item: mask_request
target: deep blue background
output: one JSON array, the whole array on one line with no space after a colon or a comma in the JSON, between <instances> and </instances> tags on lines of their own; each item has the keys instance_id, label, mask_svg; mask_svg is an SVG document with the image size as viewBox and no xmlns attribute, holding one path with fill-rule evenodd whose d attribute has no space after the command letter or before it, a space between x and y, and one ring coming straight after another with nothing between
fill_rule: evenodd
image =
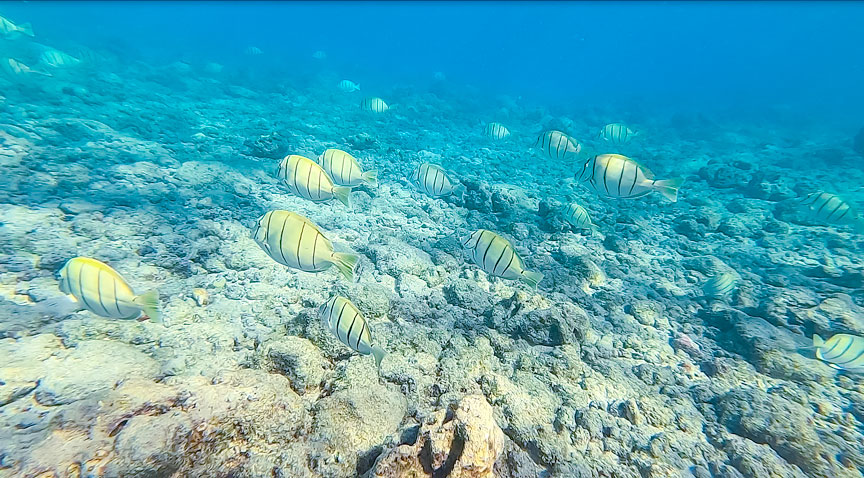
<instances>
[{"instance_id":1,"label":"deep blue background","mask_svg":"<svg viewBox=\"0 0 864 478\"><path fill-rule=\"evenodd\" d=\"M265 50L264 61L283 67L286 75L305 75L322 66L310 58L313 50L327 51L326 68L360 83L366 91L395 84L428 85L435 70L444 72L451 84L472 84L492 94L501 93L563 109L579 104L624 104L633 101L676 109L706 111L740 108L742 112L775 111L807 116L854 129L861 126L864 106L864 4L856 2L721 2L523 3L519 2L435 3L233 3L229 2L55 3L31 2L0 5L0 13L16 22L31 21L40 41L55 45L70 40L97 47L106 43L132 57L167 63L179 59L216 61L227 65L248 60L241 52L251 44Z\"/></svg>"}]
</instances>

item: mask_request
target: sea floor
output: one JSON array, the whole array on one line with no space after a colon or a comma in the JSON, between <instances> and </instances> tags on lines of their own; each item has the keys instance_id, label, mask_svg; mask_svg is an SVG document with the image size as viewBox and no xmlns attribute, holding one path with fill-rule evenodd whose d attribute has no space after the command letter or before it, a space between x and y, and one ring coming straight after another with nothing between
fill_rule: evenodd
<instances>
[{"instance_id":1,"label":"sea floor","mask_svg":"<svg viewBox=\"0 0 864 478\"><path fill-rule=\"evenodd\" d=\"M0 312L0 458L1 477L618 477L860 477L864 468L864 387L858 375L836 372L807 350L812 334L864 333L862 238L847 228L821 225L803 215L795 198L825 188L855 198L864 176L848 137L829 130L811 134L762 122L717 121L708 115L591 110L560 117L505 97L486 104L440 81L432 91L400 85L375 94L399 106L379 116L357 108L368 92L342 93L335 73L321 72L301 86L185 62L159 66L107 60L44 76L0 78ZM613 148L593 138L604 124L625 118L641 135L615 151L637 157L660 177L685 176L677 204L654 194L630 201L602 198L573 179L579 164L552 161L531 146L541 131L561 128L596 150ZM164 322L106 319L76 308L59 290L56 272L74 256L91 256L112 265L137 291L158 288ZM358 253L361 267L353 284L333 269L315 274L289 269L267 256L250 236L258 217L270 209L294 210L316 222L338 251ZM313 203L292 195L275 177L276 164L288 153L314 157L331 146L351 152L366 169L379 169L380 186L356 188L350 209L337 202ZM497 231L512 241L529 268L545 275L538 288L489 276L469 260L460 243L478 227ZM337 293L350 298L367 317L374 341L388 351L380 367L340 343L316 318L317 307ZM453 195L431 199L406 180L421 162L439 163L460 183ZM739 287L727 301L702 299L701 284L722 270L739 274ZM585 206L600 229L594 235L574 230L561 219L563 207L575 199ZM504 142L486 138L482 127L493 120L505 124L514 134Z\"/></svg>"}]
</instances>

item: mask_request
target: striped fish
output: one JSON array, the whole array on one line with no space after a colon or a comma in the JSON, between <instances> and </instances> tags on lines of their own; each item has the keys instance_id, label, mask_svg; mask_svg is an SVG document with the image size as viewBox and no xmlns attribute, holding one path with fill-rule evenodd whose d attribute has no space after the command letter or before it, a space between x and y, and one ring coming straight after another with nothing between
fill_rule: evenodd
<instances>
[{"instance_id":1,"label":"striped fish","mask_svg":"<svg viewBox=\"0 0 864 478\"><path fill-rule=\"evenodd\" d=\"M619 198L638 198L646 195L653 191L658 192L672 202L676 202L678 190L684 179L680 177L666 180L655 180L652 172L633 159L617 154L603 154L587 159L580 173L575 176L578 180L589 183L592 188L599 194Z\"/></svg>"},{"instance_id":2,"label":"striped fish","mask_svg":"<svg viewBox=\"0 0 864 478\"><path fill-rule=\"evenodd\" d=\"M0 35L6 37L15 36L19 34L28 35L26 36L35 37L30 23L24 23L20 25L16 25L11 21L1 16L0 17Z\"/></svg>"},{"instance_id":3,"label":"striped fish","mask_svg":"<svg viewBox=\"0 0 864 478\"><path fill-rule=\"evenodd\" d=\"M81 63L81 60L55 49L46 49L40 56L40 62L45 65L56 68L73 66Z\"/></svg>"},{"instance_id":4,"label":"striped fish","mask_svg":"<svg viewBox=\"0 0 864 478\"><path fill-rule=\"evenodd\" d=\"M808 207L814 217L820 221L831 224L842 225L853 225L859 232L864 231L864 221L859 214L856 208L837 195L825 192L815 192L808 195L800 201Z\"/></svg>"},{"instance_id":5,"label":"striped fish","mask_svg":"<svg viewBox=\"0 0 864 478\"><path fill-rule=\"evenodd\" d=\"M254 46L248 46L244 51L245 54L251 56L255 56L262 55L263 51L259 48Z\"/></svg>"},{"instance_id":6,"label":"striped fish","mask_svg":"<svg viewBox=\"0 0 864 478\"><path fill-rule=\"evenodd\" d=\"M360 86L357 84L350 80L344 79L339 82L338 87L341 91L348 93L360 90Z\"/></svg>"},{"instance_id":7,"label":"striped fish","mask_svg":"<svg viewBox=\"0 0 864 478\"><path fill-rule=\"evenodd\" d=\"M327 58L327 56L326 52L320 50L316 51L312 54L313 58L317 60L323 60Z\"/></svg>"},{"instance_id":8,"label":"striped fish","mask_svg":"<svg viewBox=\"0 0 864 478\"><path fill-rule=\"evenodd\" d=\"M813 346L816 350L816 357L821 360L826 362L831 367L841 370L846 370L854 372L864 372L864 338L857 336L846 334L836 334L826 341L817 335L813 335Z\"/></svg>"},{"instance_id":9,"label":"striped fish","mask_svg":"<svg viewBox=\"0 0 864 478\"><path fill-rule=\"evenodd\" d=\"M575 228L582 230L596 230L597 226L593 223L587 210L579 204L574 202L567 206L564 212L564 219Z\"/></svg>"},{"instance_id":10,"label":"striped fish","mask_svg":"<svg viewBox=\"0 0 864 478\"><path fill-rule=\"evenodd\" d=\"M341 186L355 187L365 183L372 187L377 187L377 170L372 170L363 172L362 168L356 158L344 151L337 149L327 149L317 158L317 162L335 183Z\"/></svg>"},{"instance_id":11,"label":"striped fish","mask_svg":"<svg viewBox=\"0 0 864 478\"><path fill-rule=\"evenodd\" d=\"M355 267L359 258L352 254L334 252L332 244L309 219L296 213L283 210L275 210L267 213L258 219L256 228L252 237L265 252L277 262L286 266L308 272L318 272L326 270L335 265L347 280L353 281Z\"/></svg>"},{"instance_id":12,"label":"striped fish","mask_svg":"<svg viewBox=\"0 0 864 478\"><path fill-rule=\"evenodd\" d=\"M511 134L508 128L507 128L501 123L494 122L486 125L484 132L486 136L496 140L502 140L508 138Z\"/></svg>"},{"instance_id":13,"label":"striped fish","mask_svg":"<svg viewBox=\"0 0 864 478\"><path fill-rule=\"evenodd\" d=\"M347 298L340 296L335 296L318 308L318 316L323 327L333 333L341 342L362 355L372 354L378 367L386 353L382 348L373 345L369 327L365 319L355 305Z\"/></svg>"},{"instance_id":14,"label":"striped fish","mask_svg":"<svg viewBox=\"0 0 864 478\"><path fill-rule=\"evenodd\" d=\"M106 264L95 259L84 257L76 257L66 262L59 272L60 280L59 287L62 292L72 295L79 304L99 316L117 319L136 319L143 313L155 322L161 322L157 291L153 290L137 296L128 284L116 271Z\"/></svg>"},{"instance_id":15,"label":"striped fish","mask_svg":"<svg viewBox=\"0 0 864 478\"><path fill-rule=\"evenodd\" d=\"M722 272L711 277L702 285L702 290L705 297L715 299L724 299L733 293L737 287L738 283L738 278L736 274L729 272Z\"/></svg>"},{"instance_id":16,"label":"striped fish","mask_svg":"<svg viewBox=\"0 0 864 478\"><path fill-rule=\"evenodd\" d=\"M315 202L325 201L335 198L345 205L350 207L349 198L351 188L347 187L336 186L321 166L311 159L298 155L288 155L280 162L277 172L277 177L285 183L293 194Z\"/></svg>"},{"instance_id":17,"label":"striped fish","mask_svg":"<svg viewBox=\"0 0 864 478\"><path fill-rule=\"evenodd\" d=\"M483 229L478 229L463 243L463 247L471 251L473 261L488 274L507 279L518 279L535 288L543 277L542 273L525 270L523 261L516 252L511 243L506 239L493 232Z\"/></svg>"},{"instance_id":18,"label":"striped fish","mask_svg":"<svg viewBox=\"0 0 864 478\"><path fill-rule=\"evenodd\" d=\"M620 145L629 143L638 133L631 130L621 123L611 123L603 127L597 137L613 144Z\"/></svg>"},{"instance_id":19,"label":"striped fish","mask_svg":"<svg viewBox=\"0 0 864 478\"><path fill-rule=\"evenodd\" d=\"M452 193L455 188L452 181L444 169L437 165L427 163L423 163L415 169L410 178L421 191L432 197L440 197Z\"/></svg>"},{"instance_id":20,"label":"striped fish","mask_svg":"<svg viewBox=\"0 0 864 478\"><path fill-rule=\"evenodd\" d=\"M0 68L2 68L5 73L15 76L19 75L36 74L47 76L53 76L49 73L33 69L27 65L19 61L12 58L6 58L1 60L0 61Z\"/></svg>"},{"instance_id":21,"label":"striped fish","mask_svg":"<svg viewBox=\"0 0 864 478\"><path fill-rule=\"evenodd\" d=\"M565 133L555 130L551 130L543 133L539 136L535 144L545 155L552 159L557 159L561 160L574 158L582 149L581 145L574 139Z\"/></svg>"},{"instance_id":22,"label":"striped fish","mask_svg":"<svg viewBox=\"0 0 864 478\"><path fill-rule=\"evenodd\" d=\"M382 113L387 111L391 108L380 98L374 97L363 99L360 104L360 109L364 111L372 112L377 113Z\"/></svg>"}]
</instances>

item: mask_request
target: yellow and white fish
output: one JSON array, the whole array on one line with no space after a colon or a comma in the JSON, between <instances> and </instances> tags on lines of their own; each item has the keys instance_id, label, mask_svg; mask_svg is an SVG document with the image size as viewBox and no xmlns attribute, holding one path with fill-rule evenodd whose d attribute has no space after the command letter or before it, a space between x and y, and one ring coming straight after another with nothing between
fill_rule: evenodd
<instances>
[{"instance_id":1,"label":"yellow and white fish","mask_svg":"<svg viewBox=\"0 0 864 478\"><path fill-rule=\"evenodd\" d=\"M543 277L542 273L525 270L524 263L509 241L495 233L484 229L476 230L462 245L471 252L473 261L488 274L507 279L521 280L532 287L536 287Z\"/></svg>"},{"instance_id":2,"label":"yellow and white fish","mask_svg":"<svg viewBox=\"0 0 864 478\"><path fill-rule=\"evenodd\" d=\"M344 92L349 93L360 90L360 86L352 81L351 80L343 79L338 84L339 89Z\"/></svg>"},{"instance_id":3,"label":"yellow and white fish","mask_svg":"<svg viewBox=\"0 0 864 478\"><path fill-rule=\"evenodd\" d=\"M659 193L672 202L676 202L678 190L684 179L680 177L666 180L655 180L653 174L650 170L631 158L617 154L601 154L588 159L581 170L576 176L579 181L586 182L599 194L617 198L638 198L655 191Z\"/></svg>"},{"instance_id":4,"label":"yellow and white fish","mask_svg":"<svg viewBox=\"0 0 864 478\"><path fill-rule=\"evenodd\" d=\"M562 160L575 158L582 148L578 141L577 141L565 133L555 130L551 130L543 133L539 136L535 144L545 155L552 159L557 159Z\"/></svg>"},{"instance_id":5,"label":"yellow and white fish","mask_svg":"<svg viewBox=\"0 0 864 478\"><path fill-rule=\"evenodd\" d=\"M355 267L359 258L352 254L334 252L332 244L310 220L296 213L284 210L275 210L267 213L258 219L256 228L252 236L258 245L275 261L286 266L308 272L321 272L335 265L346 279L353 281Z\"/></svg>"},{"instance_id":6,"label":"yellow and white fish","mask_svg":"<svg viewBox=\"0 0 864 478\"><path fill-rule=\"evenodd\" d=\"M564 212L564 219L575 228L582 230L589 230L593 231L599 229L592 221L588 212L584 207L575 202L568 205Z\"/></svg>"},{"instance_id":7,"label":"yellow and white fish","mask_svg":"<svg viewBox=\"0 0 864 478\"><path fill-rule=\"evenodd\" d=\"M248 46L244 51L245 54L249 56L258 56L263 54L263 52L260 48L253 46Z\"/></svg>"},{"instance_id":8,"label":"yellow and white fish","mask_svg":"<svg viewBox=\"0 0 864 478\"><path fill-rule=\"evenodd\" d=\"M440 197L452 193L455 187L449 176L443 168L437 165L426 163L422 163L415 169L410 178L413 183L423 192L432 197Z\"/></svg>"},{"instance_id":9,"label":"yellow and white fish","mask_svg":"<svg viewBox=\"0 0 864 478\"><path fill-rule=\"evenodd\" d=\"M75 66L81 62L81 60L58 50L48 48L40 56L40 62L45 65L56 68Z\"/></svg>"},{"instance_id":10,"label":"yellow and white fish","mask_svg":"<svg viewBox=\"0 0 864 478\"><path fill-rule=\"evenodd\" d=\"M24 23L20 25L17 25L0 15L0 35L8 37L20 34L26 35L34 38L34 34L30 23Z\"/></svg>"},{"instance_id":11,"label":"yellow and white fish","mask_svg":"<svg viewBox=\"0 0 864 478\"><path fill-rule=\"evenodd\" d=\"M76 257L66 262L59 272L60 280L59 287L62 292L72 295L78 303L95 314L104 317L118 319L136 319L143 313L155 322L161 322L157 290L152 290L140 295L136 295L126 281L116 271L106 264L95 259L84 257Z\"/></svg>"},{"instance_id":12,"label":"yellow and white fish","mask_svg":"<svg viewBox=\"0 0 864 478\"><path fill-rule=\"evenodd\" d=\"M494 122L486 125L484 132L486 136L496 140L502 140L508 138L511 134L508 128L507 128L501 123Z\"/></svg>"},{"instance_id":13,"label":"yellow and white fish","mask_svg":"<svg viewBox=\"0 0 864 478\"><path fill-rule=\"evenodd\" d=\"M836 334L827 340L823 340L819 335L813 335L813 346L816 350L815 354L817 358L825 362L832 367L841 370L847 370L853 372L864 372L864 338L858 336L847 334Z\"/></svg>"},{"instance_id":14,"label":"yellow and white fish","mask_svg":"<svg viewBox=\"0 0 864 478\"><path fill-rule=\"evenodd\" d=\"M814 218L824 223L840 225L853 225L857 231L864 232L864 218L862 218L856 208L844 199L837 195L825 192L816 192L807 195L801 202L808 207Z\"/></svg>"},{"instance_id":15,"label":"yellow and white fish","mask_svg":"<svg viewBox=\"0 0 864 478\"><path fill-rule=\"evenodd\" d=\"M364 111L372 112L377 113L383 113L389 110L391 108L380 98L376 97L372 97L363 99L360 104L360 109Z\"/></svg>"},{"instance_id":16,"label":"yellow and white fish","mask_svg":"<svg viewBox=\"0 0 864 478\"><path fill-rule=\"evenodd\" d=\"M377 187L377 170L372 170L364 172L356 158L344 151L330 148L326 150L317 158L317 162L331 178L333 182L341 186L355 187L365 183L371 187Z\"/></svg>"},{"instance_id":17,"label":"yellow and white fish","mask_svg":"<svg viewBox=\"0 0 864 478\"><path fill-rule=\"evenodd\" d=\"M709 278L702 286L702 290L705 297L715 299L724 299L733 293L737 287L739 279L736 274L727 271L715 275Z\"/></svg>"},{"instance_id":18,"label":"yellow and white fish","mask_svg":"<svg viewBox=\"0 0 864 478\"><path fill-rule=\"evenodd\" d=\"M628 143L632 140L632 138L638 135L638 133L630 129L626 126L620 123L611 123L603 127L597 137L613 144L620 145Z\"/></svg>"},{"instance_id":19,"label":"yellow and white fish","mask_svg":"<svg viewBox=\"0 0 864 478\"><path fill-rule=\"evenodd\" d=\"M6 58L1 60L0 61L0 67L6 74L14 76L36 74L44 76L52 76L51 74L43 71L33 69L27 65L13 58Z\"/></svg>"},{"instance_id":20,"label":"yellow and white fish","mask_svg":"<svg viewBox=\"0 0 864 478\"><path fill-rule=\"evenodd\" d=\"M350 206L349 199L351 188L347 187L336 186L323 168L313 160L299 155L288 155L280 162L277 172L277 177L285 183L293 194L315 202L325 201L336 198L346 206Z\"/></svg>"},{"instance_id":21,"label":"yellow and white fish","mask_svg":"<svg viewBox=\"0 0 864 478\"><path fill-rule=\"evenodd\" d=\"M333 333L341 342L362 355L372 354L378 367L386 353L383 349L372 344L372 338L368 324L356 306L347 298L340 296L335 296L318 308L318 316L323 327Z\"/></svg>"}]
</instances>

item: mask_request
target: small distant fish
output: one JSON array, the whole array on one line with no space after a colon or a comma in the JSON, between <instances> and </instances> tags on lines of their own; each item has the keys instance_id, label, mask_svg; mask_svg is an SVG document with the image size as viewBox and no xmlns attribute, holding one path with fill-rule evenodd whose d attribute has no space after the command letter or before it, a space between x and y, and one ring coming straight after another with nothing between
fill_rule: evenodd
<instances>
[{"instance_id":1,"label":"small distant fish","mask_svg":"<svg viewBox=\"0 0 864 478\"><path fill-rule=\"evenodd\" d=\"M428 163L423 163L414 170L410 179L423 192L433 197L439 197L447 195L453 192L454 186L452 181L444 169L440 166Z\"/></svg>"},{"instance_id":2,"label":"small distant fish","mask_svg":"<svg viewBox=\"0 0 864 478\"><path fill-rule=\"evenodd\" d=\"M354 92L360 90L360 86L352 81L350 80L344 79L339 82L338 87L341 91L348 93Z\"/></svg>"},{"instance_id":3,"label":"small distant fish","mask_svg":"<svg viewBox=\"0 0 864 478\"><path fill-rule=\"evenodd\" d=\"M433 74L433 79L436 81L441 82L446 80L446 76L443 72L437 71Z\"/></svg>"},{"instance_id":4,"label":"small distant fish","mask_svg":"<svg viewBox=\"0 0 864 478\"><path fill-rule=\"evenodd\" d=\"M263 51L259 48L254 46L248 46L244 51L245 54L251 56L255 56L262 55Z\"/></svg>"},{"instance_id":5,"label":"small distant fish","mask_svg":"<svg viewBox=\"0 0 864 478\"><path fill-rule=\"evenodd\" d=\"M544 154L552 159L557 159L561 160L574 158L581 150L581 145L571 137L565 133L555 130L551 130L543 133L539 136L535 144Z\"/></svg>"},{"instance_id":6,"label":"small distant fish","mask_svg":"<svg viewBox=\"0 0 864 478\"><path fill-rule=\"evenodd\" d=\"M318 316L323 327L333 333L341 342L362 355L372 354L378 367L386 353L382 348L372 345L372 338L366 321L355 305L347 298L340 296L335 296L318 308Z\"/></svg>"},{"instance_id":7,"label":"small distant fish","mask_svg":"<svg viewBox=\"0 0 864 478\"><path fill-rule=\"evenodd\" d=\"M61 291L74 297L78 303L95 314L104 317L118 319L134 319L139 317L142 312L155 322L161 322L158 300L158 294L154 289L141 295L136 295L126 281L116 271L106 264L95 259L84 257L76 257L66 262L59 272L60 280L59 286Z\"/></svg>"},{"instance_id":8,"label":"small distant fish","mask_svg":"<svg viewBox=\"0 0 864 478\"><path fill-rule=\"evenodd\" d=\"M195 288L192 292L192 296L198 306L202 307L209 304L210 301L208 292L202 288Z\"/></svg>"},{"instance_id":9,"label":"small distant fish","mask_svg":"<svg viewBox=\"0 0 864 478\"><path fill-rule=\"evenodd\" d=\"M53 76L49 73L34 69L33 69L25 64L13 58L6 58L1 60L0 61L0 66L7 74L18 75L23 75L36 74L44 76Z\"/></svg>"},{"instance_id":10,"label":"small distant fish","mask_svg":"<svg viewBox=\"0 0 864 478\"><path fill-rule=\"evenodd\" d=\"M488 274L507 279L521 280L532 287L536 287L543 277L542 273L525 270L523 261L508 240L493 232L483 229L478 229L463 243L463 247L471 251L473 261Z\"/></svg>"},{"instance_id":11,"label":"small distant fish","mask_svg":"<svg viewBox=\"0 0 864 478\"><path fill-rule=\"evenodd\" d=\"M275 210L267 213L258 219L256 228L252 236L258 245L275 261L286 266L308 272L320 272L335 266L347 280L353 281L355 267L358 261L358 256L351 254L334 252L332 244L309 219L296 213L283 210Z\"/></svg>"},{"instance_id":12,"label":"small distant fish","mask_svg":"<svg viewBox=\"0 0 864 478\"><path fill-rule=\"evenodd\" d=\"M502 140L508 138L511 134L508 128L507 128L501 123L494 122L486 125L484 132L487 137L498 140Z\"/></svg>"},{"instance_id":13,"label":"small distant fish","mask_svg":"<svg viewBox=\"0 0 864 478\"><path fill-rule=\"evenodd\" d=\"M713 299L724 299L733 293L737 287L739 279L736 274L727 271L715 275L708 279L702 286L702 290L705 297Z\"/></svg>"},{"instance_id":14,"label":"small distant fish","mask_svg":"<svg viewBox=\"0 0 864 478\"><path fill-rule=\"evenodd\" d=\"M46 49L40 56L40 61L41 63L55 68L68 67L76 65L81 63L81 60L58 50L54 49Z\"/></svg>"},{"instance_id":15,"label":"small distant fish","mask_svg":"<svg viewBox=\"0 0 864 478\"><path fill-rule=\"evenodd\" d=\"M350 196L351 188L347 187L336 186L323 168L313 160L299 155L288 155L280 162L277 172L277 177L283 180L293 194L315 202L326 201L335 198L350 208Z\"/></svg>"},{"instance_id":16,"label":"small distant fish","mask_svg":"<svg viewBox=\"0 0 864 478\"><path fill-rule=\"evenodd\" d=\"M28 23L17 25L0 15L0 35L8 37L20 34L26 35L32 37L34 37L32 26Z\"/></svg>"},{"instance_id":17,"label":"small distant fish","mask_svg":"<svg viewBox=\"0 0 864 478\"><path fill-rule=\"evenodd\" d=\"M819 335L813 335L813 346L816 350L816 357L835 369L846 370L853 372L864 372L864 338L848 334L836 334L827 340L823 340Z\"/></svg>"},{"instance_id":18,"label":"small distant fish","mask_svg":"<svg viewBox=\"0 0 864 478\"><path fill-rule=\"evenodd\" d=\"M315 59L319 60L323 60L327 58L327 56L326 52L319 50L313 53L312 57Z\"/></svg>"},{"instance_id":19,"label":"small distant fish","mask_svg":"<svg viewBox=\"0 0 864 478\"><path fill-rule=\"evenodd\" d=\"M579 204L574 202L567 206L564 212L564 217L567 222L577 229L594 231L598 228L592 221L588 212L584 207Z\"/></svg>"},{"instance_id":20,"label":"small distant fish","mask_svg":"<svg viewBox=\"0 0 864 478\"><path fill-rule=\"evenodd\" d=\"M666 180L655 180L652 172L633 159L617 154L602 154L588 159L583 166L582 171L575 176L578 180L589 183L598 194L619 198L638 198L646 195L653 191L659 192L664 198L676 203L678 190L684 179L680 177Z\"/></svg>"},{"instance_id":21,"label":"small distant fish","mask_svg":"<svg viewBox=\"0 0 864 478\"><path fill-rule=\"evenodd\" d=\"M815 192L808 195L800 201L808 207L814 217L820 221L831 224L842 225L851 225L855 227L857 231L864 232L864 221L855 207L850 204L845 200L837 195L825 192Z\"/></svg>"},{"instance_id":22,"label":"small distant fish","mask_svg":"<svg viewBox=\"0 0 864 478\"><path fill-rule=\"evenodd\" d=\"M382 113L387 111L391 108L380 98L374 97L363 99L360 104L360 110L367 111L377 113Z\"/></svg>"},{"instance_id":23,"label":"small distant fish","mask_svg":"<svg viewBox=\"0 0 864 478\"><path fill-rule=\"evenodd\" d=\"M603 127L597 137L613 144L620 145L628 143L632 140L632 138L638 135L638 133L630 129L626 126L620 123L611 123Z\"/></svg>"},{"instance_id":24,"label":"small distant fish","mask_svg":"<svg viewBox=\"0 0 864 478\"><path fill-rule=\"evenodd\" d=\"M362 168L356 158L344 151L337 149L327 149L317 158L317 162L332 179L337 184L341 186L355 187L365 183L372 187L377 187L377 170L372 170L363 172Z\"/></svg>"}]
</instances>

